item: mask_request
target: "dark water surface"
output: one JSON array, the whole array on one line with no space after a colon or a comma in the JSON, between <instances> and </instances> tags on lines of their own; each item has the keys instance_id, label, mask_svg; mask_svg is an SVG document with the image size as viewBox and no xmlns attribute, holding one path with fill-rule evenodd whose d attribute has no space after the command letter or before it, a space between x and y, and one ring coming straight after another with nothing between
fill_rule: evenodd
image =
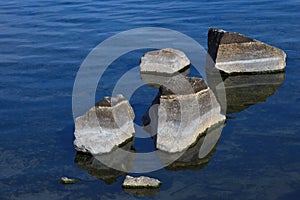
<instances>
[{"instance_id":1,"label":"dark water surface","mask_svg":"<svg viewBox=\"0 0 300 200\"><path fill-rule=\"evenodd\" d=\"M242 33L280 48L287 52L287 65L285 73L272 76L258 77L256 83L262 83L239 91L240 97L232 97L238 92L228 89L230 114L220 140L207 164L202 167L173 169L169 168L145 174L160 179L164 183L157 194L148 198L155 199L299 199L300 193L300 74L299 66L300 58L300 4L298 0L275 1L268 0L260 1L203 1L191 0L185 1L131 0L95 1L77 0L69 1L27 0L0 1L0 132L0 199L131 199L140 198L122 190L121 186L124 176L106 169L98 172L89 168L88 163L77 157L73 145L72 89L76 74L83 60L94 47L107 38L121 31L147 26L169 28L183 33L193 38L206 48L207 32L209 26ZM113 71L108 71L107 78L102 80L105 84L97 89L97 100L109 94L115 82L126 70L138 65L141 52L135 52L116 63ZM156 90L146 86L139 89L131 99L136 115L136 123L141 124L139 120L156 95ZM74 177L83 180L73 185L61 185L58 180L63 176ZM225 85L243 84L238 77L225 80ZM138 141L135 148L142 151L143 147Z\"/></svg>"}]
</instances>

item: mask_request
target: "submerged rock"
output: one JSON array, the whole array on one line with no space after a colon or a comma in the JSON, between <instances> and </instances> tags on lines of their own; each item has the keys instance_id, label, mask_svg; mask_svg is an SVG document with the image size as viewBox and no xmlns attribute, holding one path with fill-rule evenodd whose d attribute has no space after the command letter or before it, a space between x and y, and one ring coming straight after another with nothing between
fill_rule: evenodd
<instances>
[{"instance_id":1,"label":"submerged rock","mask_svg":"<svg viewBox=\"0 0 300 200\"><path fill-rule=\"evenodd\" d=\"M148 52L142 57L141 58L140 69L142 73L161 73L172 74L179 71L189 67L190 63L190 61L185 54L181 51L174 49L170 48L166 48L166 49L157 50Z\"/></svg>"},{"instance_id":2,"label":"submerged rock","mask_svg":"<svg viewBox=\"0 0 300 200\"><path fill-rule=\"evenodd\" d=\"M93 154L98 154L107 153L111 151L116 147L124 143L133 138L134 134L134 126L133 124L134 114L133 110L128 101L121 94L116 97L107 97L99 102L82 116L76 118L75 127L75 139L74 144L77 151L86 152Z\"/></svg>"},{"instance_id":3,"label":"submerged rock","mask_svg":"<svg viewBox=\"0 0 300 200\"><path fill-rule=\"evenodd\" d=\"M122 185L123 188L159 188L161 184L161 182L157 179L147 177L143 176L138 177L134 177L127 175Z\"/></svg>"},{"instance_id":4,"label":"submerged rock","mask_svg":"<svg viewBox=\"0 0 300 200\"><path fill-rule=\"evenodd\" d=\"M64 184L74 184L78 182L80 180L73 179L66 177L62 177L60 180L61 183Z\"/></svg>"},{"instance_id":5,"label":"submerged rock","mask_svg":"<svg viewBox=\"0 0 300 200\"><path fill-rule=\"evenodd\" d=\"M266 72L283 71L286 65L286 54L282 50L259 41L250 38L238 33L234 32L228 32L220 29L210 28L208 34L208 52L215 63L215 67L220 70L224 72L229 74L236 73L253 73Z\"/></svg>"},{"instance_id":6,"label":"submerged rock","mask_svg":"<svg viewBox=\"0 0 300 200\"><path fill-rule=\"evenodd\" d=\"M185 78L185 83L183 80L170 85L176 85L171 90L161 85L159 94L153 103L147 114L143 119L145 128L152 136L156 134L156 148L160 150L172 153L177 152L181 152L187 149L196 142L198 137L207 129L213 125L225 120L225 116L220 113L221 108L212 91L207 86L203 79L199 78Z\"/></svg>"}]
</instances>

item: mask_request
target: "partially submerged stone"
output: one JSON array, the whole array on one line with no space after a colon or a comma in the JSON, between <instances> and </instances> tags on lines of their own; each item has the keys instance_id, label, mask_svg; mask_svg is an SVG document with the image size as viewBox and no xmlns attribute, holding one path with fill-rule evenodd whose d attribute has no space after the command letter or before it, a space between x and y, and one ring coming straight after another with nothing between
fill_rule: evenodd
<instances>
[{"instance_id":1,"label":"partially submerged stone","mask_svg":"<svg viewBox=\"0 0 300 200\"><path fill-rule=\"evenodd\" d=\"M220 29L210 28L208 34L208 52L214 61L216 68L224 72L229 74L238 73L262 73L278 71L283 71L286 65L286 56L285 52L277 48L256 40L250 38L238 33L234 32L228 32Z\"/></svg>"},{"instance_id":2,"label":"partially submerged stone","mask_svg":"<svg viewBox=\"0 0 300 200\"><path fill-rule=\"evenodd\" d=\"M60 182L63 184L74 184L80 180L74 179L73 179L66 177L61 177Z\"/></svg>"},{"instance_id":3,"label":"partially submerged stone","mask_svg":"<svg viewBox=\"0 0 300 200\"><path fill-rule=\"evenodd\" d=\"M107 97L100 101L82 116L76 118L75 125L75 139L74 144L77 151L86 152L93 154L99 154L111 152L115 148L120 145L125 143L131 139L134 135L134 126L133 124L134 114L133 110L128 101L122 95L118 95L115 97Z\"/></svg>"},{"instance_id":4,"label":"partially submerged stone","mask_svg":"<svg viewBox=\"0 0 300 200\"><path fill-rule=\"evenodd\" d=\"M159 188L162 182L157 179L152 178L143 176L138 177L134 177L127 175L122 185L123 188Z\"/></svg>"},{"instance_id":5,"label":"partially submerged stone","mask_svg":"<svg viewBox=\"0 0 300 200\"><path fill-rule=\"evenodd\" d=\"M147 52L141 59L140 67L141 73L161 73L172 74L184 69L190 66L190 61L187 57L182 51L170 48L166 48L164 49Z\"/></svg>"},{"instance_id":6,"label":"partially submerged stone","mask_svg":"<svg viewBox=\"0 0 300 200\"><path fill-rule=\"evenodd\" d=\"M196 142L198 137L206 131L211 126L225 120L225 116L220 113L220 106L211 90L207 86L203 79L199 78L186 78L183 80L181 79L172 84L173 88L167 88L162 85L158 96L154 101L159 104L158 106L154 103L151 107L155 106L152 113L147 112L153 116L144 117L144 123L146 130L156 132L149 134L154 135L157 133L156 138L156 148L160 150L172 153L181 152L187 149Z\"/></svg>"}]
</instances>

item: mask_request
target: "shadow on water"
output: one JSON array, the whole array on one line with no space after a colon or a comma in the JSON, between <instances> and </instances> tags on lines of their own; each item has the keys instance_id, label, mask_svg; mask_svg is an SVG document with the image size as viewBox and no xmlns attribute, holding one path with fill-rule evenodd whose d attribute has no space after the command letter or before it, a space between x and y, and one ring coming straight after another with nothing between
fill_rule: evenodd
<instances>
[{"instance_id":1,"label":"shadow on water","mask_svg":"<svg viewBox=\"0 0 300 200\"><path fill-rule=\"evenodd\" d=\"M168 170L178 171L181 170L193 170L197 171L200 170L205 167L213 156L216 150L218 141L220 140L222 130L225 125L221 123L207 130L205 136L200 137L196 143L184 152L184 154L179 157L176 161L165 167ZM163 158L168 157L176 156L176 155L163 152L160 151L158 156L164 160Z\"/></svg>"},{"instance_id":2,"label":"shadow on water","mask_svg":"<svg viewBox=\"0 0 300 200\"><path fill-rule=\"evenodd\" d=\"M278 88L283 84L286 75L285 72L280 72L268 74L267 73L261 74L250 74L230 75L222 74L222 78L220 78L220 71L213 67L214 65L207 61L206 71L206 75L209 86L217 86L215 87L211 87L221 105L223 113L231 114L240 112L244 110L253 105L257 104L261 102L266 102L268 97L272 96L276 93ZM221 93L219 88L225 88L225 94ZM226 103L224 103L224 98L226 98Z\"/></svg>"},{"instance_id":3,"label":"shadow on water","mask_svg":"<svg viewBox=\"0 0 300 200\"><path fill-rule=\"evenodd\" d=\"M117 182L119 178L127 174L127 170L131 168L132 168L134 158L122 157L121 156L123 155L116 155L113 150L113 152L105 154L99 155L92 155L88 153L77 152L74 162L76 163L79 169L88 171L89 174L105 182L106 184L111 185L116 182ZM111 161L116 165L122 166L125 170L123 171L108 167L105 164L100 161L102 160L113 160ZM128 151L132 151L132 146L134 141L132 140L125 145L121 147L123 150Z\"/></svg>"},{"instance_id":4,"label":"shadow on water","mask_svg":"<svg viewBox=\"0 0 300 200\"><path fill-rule=\"evenodd\" d=\"M268 97L269 97L276 93L277 89L282 85L285 79L285 72L270 74L244 75L230 76L224 78L224 82L226 94L227 104L227 112L228 114L240 112L246 109L250 106L262 102L266 102Z\"/></svg>"}]
</instances>

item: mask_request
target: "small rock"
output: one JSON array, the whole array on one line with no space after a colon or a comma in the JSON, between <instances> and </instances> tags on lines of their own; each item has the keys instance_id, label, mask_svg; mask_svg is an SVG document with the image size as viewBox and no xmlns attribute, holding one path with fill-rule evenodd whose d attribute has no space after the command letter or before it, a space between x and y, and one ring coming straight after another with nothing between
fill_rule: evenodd
<instances>
[{"instance_id":1,"label":"small rock","mask_svg":"<svg viewBox=\"0 0 300 200\"><path fill-rule=\"evenodd\" d=\"M123 188L159 188L161 184L161 182L160 181L156 179L143 176L138 177L134 177L127 175L122 185Z\"/></svg>"},{"instance_id":2,"label":"small rock","mask_svg":"<svg viewBox=\"0 0 300 200\"><path fill-rule=\"evenodd\" d=\"M75 139L74 144L77 151L85 152L93 154L101 154L110 152L116 147L125 143L133 138L134 134L134 127L133 122L134 116L134 112L128 101L121 94L116 97L107 97L99 102L82 116L76 118L75 125Z\"/></svg>"},{"instance_id":3,"label":"small rock","mask_svg":"<svg viewBox=\"0 0 300 200\"><path fill-rule=\"evenodd\" d=\"M75 179L71 179L67 177L62 177L60 180L62 184L73 184L77 182L79 181Z\"/></svg>"},{"instance_id":4,"label":"small rock","mask_svg":"<svg viewBox=\"0 0 300 200\"><path fill-rule=\"evenodd\" d=\"M190 61L185 54L181 51L170 48L166 48L166 49L151 51L147 53L141 58L140 69L141 73L161 73L172 74L189 67L190 63Z\"/></svg>"},{"instance_id":5,"label":"small rock","mask_svg":"<svg viewBox=\"0 0 300 200\"><path fill-rule=\"evenodd\" d=\"M229 74L238 73L257 73L266 72L283 71L286 65L286 54L282 50L259 41L250 38L238 33L234 32L228 32L220 29L210 28L208 34L208 52L211 57L215 63L215 67L220 70L224 72Z\"/></svg>"}]
</instances>

